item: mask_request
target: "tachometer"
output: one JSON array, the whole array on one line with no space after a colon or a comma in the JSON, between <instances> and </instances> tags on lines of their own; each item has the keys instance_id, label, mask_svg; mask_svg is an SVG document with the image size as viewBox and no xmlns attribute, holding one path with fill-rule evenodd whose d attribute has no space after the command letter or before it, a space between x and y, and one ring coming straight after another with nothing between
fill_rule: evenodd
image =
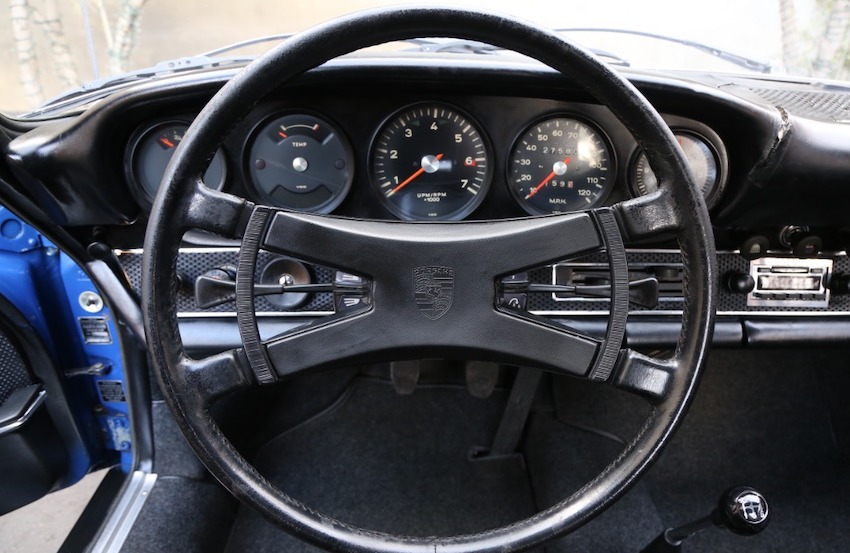
<instances>
[{"instance_id":1,"label":"tachometer","mask_svg":"<svg viewBox=\"0 0 850 553\"><path fill-rule=\"evenodd\" d=\"M590 124L572 117L550 117L528 127L515 143L509 159L509 186L512 193L523 208L531 214L547 214L567 212L594 207L606 198L614 182L616 165L607 138Z\"/></svg>"},{"instance_id":2,"label":"tachometer","mask_svg":"<svg viewBox=\"0 0 850 553\"><path fill-rule=\"evenodd\" d=\"M247 159L249 175L257 193L263 200L277 206L308 212L329 213L343 201L353 181L354 156L350 145L341 132L326 120L307 114L289 114L264 122L253 134L249 144Z\"/></svg>"},{"instance_id":3,"label":"tachometer","mask_svg":"<svg viewBox=\"0 0 850 553\"><path fill-rule=\"evenodd\" d=\"M455 108L442 104L430 103L411 106L392 116L379 131L373 145L370 165L372 182L387 208L398 217L408 220L458 220L471 213L481 202L489 186L491 178L490 154L485 140L471 119Z\"/></svg>"}]
</instances>

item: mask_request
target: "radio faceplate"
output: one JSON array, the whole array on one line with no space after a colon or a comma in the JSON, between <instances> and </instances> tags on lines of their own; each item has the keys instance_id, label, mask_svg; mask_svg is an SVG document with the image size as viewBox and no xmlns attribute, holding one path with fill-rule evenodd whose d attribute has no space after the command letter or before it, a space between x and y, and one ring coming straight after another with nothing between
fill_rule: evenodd
<instances>
[{"instance_id":1,"label":"radio faceplate","mask_svg":"<svg viewBox=\"0 0 850 553\"><path fill-rule=\"evenodd\" d=\"M747 296L747 306L777 306L823 308L828 307L830 291L827 285L833 266L833 261L829 259L765 258L760 258L750 262L750 273L755 283L754 289Z\"/></svg>"}]
</instances>

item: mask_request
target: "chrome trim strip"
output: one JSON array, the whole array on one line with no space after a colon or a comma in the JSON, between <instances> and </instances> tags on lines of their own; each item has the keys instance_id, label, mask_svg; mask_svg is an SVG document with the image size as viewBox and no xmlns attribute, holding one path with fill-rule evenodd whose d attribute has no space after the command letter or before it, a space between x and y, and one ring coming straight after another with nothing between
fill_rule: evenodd
<instances>
[{"instance_id":1,"label":"chrome trim strip","mask_svg":"<svg viewBox=\"0 0 850 553\"><path fill-rule=\"evenodd\" d=\"M118 503L102 527L97 539L89 551L93 553L119 553L154 485L157 479L157 474L140 471L135 471L131 476L127 485L120 498Z\"/></svg>"},{"instance_id":2,"label":"chrome trim strip","mask_svg":"<svg viewBox=\"0 0 850 553\"><path fill-rule=\"evenodd\" d=\"M715 314L719 317L723 316L756 317L766 316L771 317L850 317L850 311L815 312L809 311L719 311ZM531 311L533 315L558 317L585 316L608 316L608 312L603 310L597 311ZM646 310L642 311L630 311L629 316L645 317L646 316L673 316L682 317L682 311L670 310L661 311L663 310L651 311Z\"/></svg>"},{"instance_id":3,"label":"chrome trim strip","mask_svg":"<svg viewBox=\"0 0 850 553\"><path fill-rule=\"evenodd\" d=\"M24 426L30 419L44 402L46 398L46 391L41 389L24 412L18 419L0 427L0 436L13 432Z\"/></svg>"},{"instance_id":4,"label":"chrome trim strip","mask_svg":"<svg viewBox=\"0 0 850 553\"><path fill-rule=\"evenodd\" d=\"M333 315L334 311L318 311L292 312L283 311L279 312L258 312L254 314L260 318L278 317L283 318L314 317L321 317ZM207 319L237 318L236 312L181 312L177 314L179 319L188 319L186 318L200 319L209 318Z\"/></svg>"}]
</instances>

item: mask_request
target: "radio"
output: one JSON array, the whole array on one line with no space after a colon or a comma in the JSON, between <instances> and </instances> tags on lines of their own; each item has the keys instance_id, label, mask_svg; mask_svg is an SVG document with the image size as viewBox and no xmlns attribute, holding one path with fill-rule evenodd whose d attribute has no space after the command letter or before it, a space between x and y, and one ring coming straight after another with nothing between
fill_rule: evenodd
<instances>
[{"instance_id":1,"label":"radio","mask_svg":"<svg viewBox=\"0 0 850 553\"><path fill-rule=\"evenodd\" d=\"M760 258L750 262L750 274L755 284L747 299L747 306L772 306L822 308L828 307L829 299L828 277L832 271L833 261L828 259L764 258Z\"/></svg>"}]
</instances>

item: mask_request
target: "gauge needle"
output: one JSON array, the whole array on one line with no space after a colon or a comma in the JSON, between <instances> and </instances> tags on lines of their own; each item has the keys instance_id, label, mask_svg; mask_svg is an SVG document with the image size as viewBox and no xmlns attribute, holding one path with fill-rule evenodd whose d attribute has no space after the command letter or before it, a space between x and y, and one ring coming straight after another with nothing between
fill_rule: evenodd
<instances>
[{"instance_id":1,"label":"gauge needle","mask_svg":"<svg viewBox=\"0 0 850 553\"><path fill-rule=\"evenodd\" d=\"M426 168L423 166L394 188L387 194L387 197L391 196L411 182L425 172ZM441 160L444 155L445 154L441 153L434 156L437 161Z\"/></svg>"},{"instance_id":2,"label":"gauge needle","mask_svg":"<svg viewBox=\"0 0 850 553\"><path fill-rule=\"evenodd\" d=\"M560 171L556 168L551 172L533 189L529 193L524 199L527 200L533 196L541 189L551 180L557 175L563 175L565 171L565 167L564 166L564 171ZM561 163L565 166L568 165L572 159L570 157L566 157ZM555 164L557 167L558 163Z\"/></svg>"},{"instance_id":3,"label":"gauge needle","mask_svg":"<svg viewBox=\"0 0 850 553\"><path fill-rule=\"evenodd\" d=\"M167 147L170 148L174 148L174 144L172 142L165 138L160 138L161 143Z\"/></svg>"}]
</instances>

